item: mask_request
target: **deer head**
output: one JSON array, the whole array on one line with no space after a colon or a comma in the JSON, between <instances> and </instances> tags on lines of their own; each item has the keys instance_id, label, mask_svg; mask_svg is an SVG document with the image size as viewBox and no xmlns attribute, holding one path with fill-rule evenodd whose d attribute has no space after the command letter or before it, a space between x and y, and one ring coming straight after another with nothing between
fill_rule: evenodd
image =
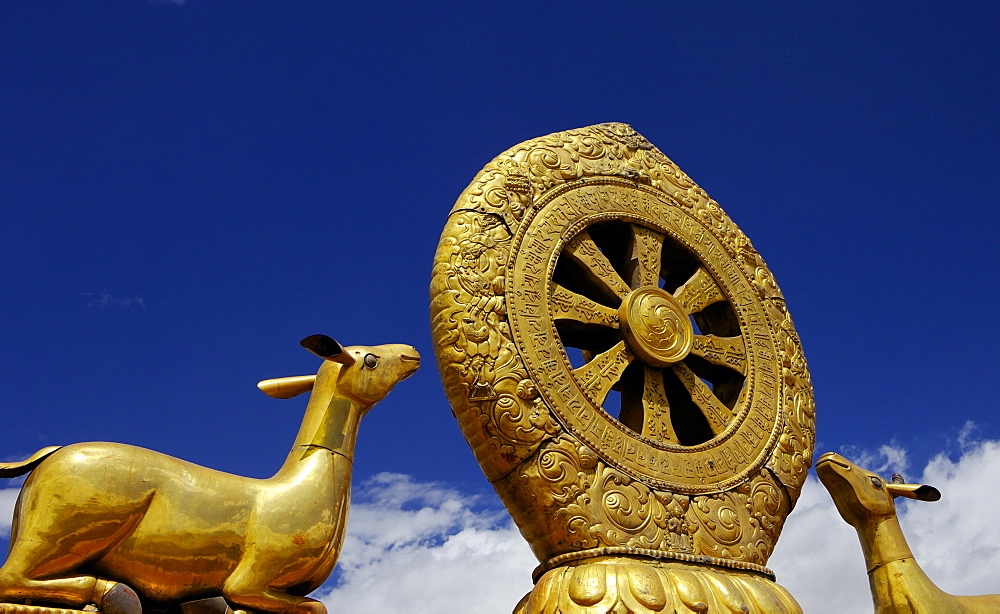
<instances>
[{"instance_id":1,"label":"deer head","mask_svg":"<svg viewBox=\"0 0 1000 614\"><path fill-rule=\"evenodd\" d=\"M816 465L816 471L821 481L830 493L842 517L855 528L859 528L885 517L894 516L896 512L894 498L900 496L925 501L938 501L941 496L940 492L932 486L887 482L876 474L859 467L840 455L830 452L821 456Z\"/></svg>"},{"instance_id":2,"label":"deer head","mask_svg":"<svg viewBox=\"0 0 1000 614\"><path fill-rule=\"evenodd\" d=\"M354 442L359 421L371 408L391 391L395 384L411 375L419 366L419 353L410 346L401 344L344 347L326 335L312 335L302 340L300 344L325 360L316 375L274 379L260 382L257 386L268 395L280 398L290 398L307 391L312 391L296 444L325 447L349 457L353 454Z\"/></svg>"},{"instance_id":3,"label":"deer head","mask_svg":"<svg viewBox=\"0 0 1000 614\"><path fill-rule=\"evenodd\" d=\"M323 364L316 375L279 378L261 381L258 386L263 392L275 398L290 398L316 388L316 382L321 380L332 384L330 392L350 398L370 407L386 396L396 383L410 376L419 367L420 357L416 350L410 346L402 344L392 344L377 346L353 346L345 348L329 336L317 334L304 338L299 344L329 362Z\"/></svg>"}]
</instances>

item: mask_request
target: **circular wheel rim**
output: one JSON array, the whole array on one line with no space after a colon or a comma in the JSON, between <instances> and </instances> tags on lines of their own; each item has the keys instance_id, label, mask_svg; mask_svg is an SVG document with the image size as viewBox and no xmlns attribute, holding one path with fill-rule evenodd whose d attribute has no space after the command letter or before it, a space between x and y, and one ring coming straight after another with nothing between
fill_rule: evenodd
<instances>
[{"instance_id":1,"label":"circular wheel rim","mask_svg":"<svg viewBox=\"0 0 1000 614\"><path fill-rule=\"evenodd\" d=\"M563 246L556 265L556 278L560 274L569 283L550 282L548 298L550 312L564 347L580 350L582 361L571 361L573 375L609 415L616 413L618 421L639 435L662 444L684 446L698 445L720 436L736 417L732 411L747 373L746 344L742 334L713 334L713 329L728 333L718 315L704 313L712 305L729 307L728 298L702 262L669 270L678 263L664 262L664 244L672 240L667 234L636 222L622 222L616 230L628 236L595 238L589 228L585 228ZM615 391L620 394L619 411L609 410L605 402ZM597 343L588 343L587 331L605 328L607 335L596 331ZM601 337L614 339L614 345L599 352ZM609 373L605 365L615 365Z\"/></svg>"},{"instance_id":2,"label":"circular wheel rim","mask_svg":"<svg viewBox=\"0 0 1000 614\"><path fill-rule=\"evenodd\" d=\"M559 422L608 463L650 486L688 493L718 492L740 484L767 462L782 425L777 341L759 294L724 244L684 207L651 187L625 180L605 177L566 183L547 192L521 224L511 246L509 319L515 342L529 374ZM660 288L657 277L664 278L656 299L679 315L691 316L709 329L681 334L679 355L653 360L621 331L621 312L642 288ZM608 224L627 225L636 257L628 271L604 256L602 241L590 236ZM607 330L605 344L596 344L583 364L575 364L566 349L588 345L567 335L566 321L575 321ZM688 258L688 268L662 275L651 255L669 246L673 254ZM618 419L604 409L604 400L624 378L626 391L641 388L642 394L627 394ZM592 291L590 296L567 286L566 266L574 269ZM714 386L705 379L706 367L728 375ZM643 384L629 383L629 366L641 362L643 374L630 374ZM663 387L656 385L658 373L663 375ZM636 320L646 316L640 308Z\"/></svg>"}]
</instances>

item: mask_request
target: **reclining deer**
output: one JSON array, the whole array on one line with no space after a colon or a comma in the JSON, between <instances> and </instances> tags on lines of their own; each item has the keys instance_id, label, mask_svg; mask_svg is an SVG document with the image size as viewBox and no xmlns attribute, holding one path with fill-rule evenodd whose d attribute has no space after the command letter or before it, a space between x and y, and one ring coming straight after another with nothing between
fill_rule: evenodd
<instances>
[{"instance_id":1,"label":"reclining deer","mask_svg":"<svg viewBox=\"0 0 1000 614\"><path fill-rule=\"evenodd\" d=\"M877 475L862 469L836 453L826 453L816 463L817 474L830 493L840 514L858 533L864 554L876 614L918 613L927 614L991 613L1000 612L1000 595L954 596L939 589L925 574L915 560L908 546L896 516L894 498L900 496L925 501L937 501L941 494L932 486L903 484L897 473L892 483L886 483Z\"/></svg>"},{"instance_id":2,"label":"reclining deer","mask_svg":"<svg viewBox=\"0 0 1000 614\"><path fill-rule=\"evenodd\" d=\"M208 469L152 451L116 443L84 443L43 449L24 462L0 464L0 477L12 477L32 471L23 486L15 508L9 556L0 571L0 602L59 603L73 608L95 603L104 611L141 612L132 587L149 603L170 604L222 596L232 607L277 612L326 613L323 603L303 596L320 586L332 571L339 554L346 523L355 440L360 419L400 381L419 368L419 354L409 345L356 346L344 348L328 336L314 335L302 340L302 345L325 360L316 375L263 381L258 386L272 397L287 398L313 390L291 453L274 477L263 480L240 477ZM64 610L0 605L0 612L56 612Z\"/></svg>"}]
</instances>

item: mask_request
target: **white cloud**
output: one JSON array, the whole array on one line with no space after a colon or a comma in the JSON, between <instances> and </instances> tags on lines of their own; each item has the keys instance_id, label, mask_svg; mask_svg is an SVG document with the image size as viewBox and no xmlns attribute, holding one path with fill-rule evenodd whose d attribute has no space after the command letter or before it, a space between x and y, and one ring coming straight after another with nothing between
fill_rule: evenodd
<instances>
[{"instance_id":1,"label":"white cloud","mask_svg":"<svg viewBox=\"0 0 1000 614\"><path fill-rule=\"evenodd\" d=\"M508 614L531 586L530 574L537 562L504 510L481 506L478 498L435 483L419 483L404 474L382 474L356 487L342 555L333 579L315 594L338 614L357 614L374 611L386 614L411 614L415 612L475 612L479 614ZM919 563L937 585L952 594L982 594L1000 592L995 570L1000 568L1000 532L994 529L996 512L1000 507L1000 489L992 487L1000 469L1000 441L969 441L968 433L957 462L941 454L930 461L920 476L906 476L910 482L933 484L944 495L940 503L899 502L899 520ZM871 611L872 606L861 549L855 532L840 517L827 492L815 478L809 479L768 565L777 573L779 583L790 591L809 614ZM858 451L856 458L872 459L881 472L901 470L906 450L889 445L873 455ZM8 534L17 488L0 489L0 539Z\"/></svg>"},{"instance_id":2,"label":"white cloud","mask_svg":"<svg viewBox=\"0 0 1000 614\"><path fill-rule=\"evenodd\" d=\"M475 509L477 499L433 483L416 483L408 476L397 474L381 474L361 486L352 503L347 535L337 570L338 580L331 589L318 591L317 596L328 605L330 611L344 613L379 612L383 614L411 614L415 612L467 612L507 614L532 587L530 573L537 563L525 542L504 511Z\"/></svg>"},{"instance_id":3,"label":"white cloud","mask_svg":"<svg viewBox=\"0 0 1000 614\"><path fill-rule=\"evenodd\" d=\"M362 486L353 508L336 586L321 597L332 610L346 614L374 611L404 614L415 612L469 611L485 614L507 614L531 586L529 575L536 563L524 542L502 511L475 509L475 500L440 485L414 483L408 476L384 474ZM900 502L900 522L920 565L941 588L955 594L982 594L1000 591L994 572L1000 567L1000 532L991 529L996 509L1000 509L1000 489L982 489L1000 470L1000 441L966 443L957 463L942 455L933 459L916 482L933 484L944 493L938 503ZM809 478L769 565L809 614L871 611L872 606L861 548L854 530L841 519L827 491L815 478ZM850 452L870 467L886 474L907 469L907 451L897 445L885 445L873 453L855 449Z\"/></svg>"},{"instance_id":4,"label":"white cloud","mask_svg":"<svg viewBox=\"0 0 1000 614\"><path fill-rule=\"evenodd\" d=\"M856 464L869 470L880 474L898 472L905 472L909 467L907 451L894 442L879 447L875 452L854 446L846 446L839 452Z\"/></svg>"},{"instance_id":5,"label":"white cloud","mask_svg":"<svg viewBox=\"0 0 1000 614\"><path fill-rule=\"evenodd\" d=\"M826 490L815 477L809 476L795 510L789 517L768 566L776 573L778 583L790 591L805 611L810 614L871 611L872 605L861 547L854 529L842 520Z\"/></svg>"},{"instance_id":6,"label":"white cloud","mask_svg":"<svg viewBox=\"0 0 1000 614\"><path fill-rule=\"evenodd\" d=\"M20 488L10 488L0 489L0 538L8 538L10 531L14 507Z\"/></svg>"},{"instance_id":7,"label":"white cloud","mask_svg":"<svg viewBox=\"0 0 1000 614\"><path fill-rule=\"evenodd\" d=\"M939 455L928 464L920 481L938 487L942 494L942 501L932 504L908 503L902 524L917 558L928 575L943 589L954 594L1000 593L1000 579L995 572L1000 566L1000 533L995 526L1000 508L1000 490L996 486L996 476L1000 474L1000 441L985 441L967 448L957 462L953 462L943 455Z\"/></svg>"},{"instance_id":8,"label":"white cloud","mask_svg":"<svg viewBox=\"0 0 1000 614\"><path fill-rule=\"evenodd\" d=\"M908 482L932 484L942 492L942 500L935 503L897 500L900 523L918 562L931 579L942 589L953 594L988 594L1000 592L1000 583L994 571L1000 567L1000 531L995 530L995 518L1000 505L1000 489L991 487L996 475L1000 474L1000 441L965 443L960 459L955 463L942 454L931 460L920 476L905 476ZM860 543L854 530L841 519L829 495L818 481L811 477L806 484L797 508L790 517L769 565L777 573L779 582L792 593L807 613L862 612L871 610L872 605ZM893 457L882 449L881 473L888 469L899 471L900 467L892 467ZM892 446L896 452L902 452L905 463L905 451Z\"/></svg>"},{"instance_id":9,"label":"white cloud","mask_svg":"<svg viewBox=\"0 0 1000 614\"><path fill-rule=\"evenodd\" d=\"M964 450L973 445L980 443L974 436L979 427L974 421L967 420L961 428L957 438L958 445Z\"/></svg>"},{"instance_id":10,"label":"white cloud","mask_svg":"<svg viewBox=\"0 0 1000 614\"><path fill-rule=\"evenodd\" d=\"M517 602L532 588L531 573L537 562L504 509L483 509L478 503L479 497L467 495L435 483L418 483L406 475L383 473L356 487L350 512L348 531L333 581L313 595L328 604L330 611L342 614L377 612L384 614L412 614L416 612L475 612L479 614L509 614ZM19 488L0 489L0 538L8 537L13 509Z\"/></svg>"},{"instance_id":11,"label":"white cloud","mask_svg":"<svg viewBox=\"0 0 1000 614\"><path fill-rule=\"evenodd\" d=\"M145 309L144 297L140 296L126 297L116 297L104 289L98 294L91 292L86 292L82 293L83 296L92 297L96 297L88 299L87 307L94 309L104 309L114 307L129 309Z\"/></svg>"}]
</instances>

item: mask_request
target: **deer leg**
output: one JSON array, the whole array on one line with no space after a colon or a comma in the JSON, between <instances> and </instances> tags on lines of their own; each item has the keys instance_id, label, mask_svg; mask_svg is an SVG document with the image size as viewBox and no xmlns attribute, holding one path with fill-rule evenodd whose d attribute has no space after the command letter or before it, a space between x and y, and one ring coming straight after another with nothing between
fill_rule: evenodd
<instances>
[{"instance_id":1,"label":"deer leg","mask_svg":"<svg viewBox=\"0 0 1000 614\"><path fill-rule=\"evenodd\" d=\"M226 581L223 591L225 599L230 603L237 614L243 612L242 608L267 612L298 612L310 614L327 614L327 608L320 602L310 598L295 596L279 591L262 587L258 581L248 585L240 585L240 580L253 578L239 578L235 573Z\"/></svg>"},{"instance_id":2,"label":"deer leg","mask_svg":"<svg viewBox=\"0 0 1000 614\"><path fill-rule=\"evenodd\" d=\"M17 560L9 560L0 571L0 601L8 602L30 600L59 603L77 607L81 607L101 597L95 593L98 578L91 576L73 576L62 578L42 580L33 579L27 576L22 568L16 564Z\"/></svg>"},{"instance_id":3,"label":"deer leg","mask_svg":"<svg viewBox=\"0 0 1000 614\"><path fill-rule=\"evenodd\" d=\"M29 600L60 603L80 607L90 603L99 604L117 583L108 582L91 575L80 574L79 570L84 563L101 557L118 543L118 532L86 543L86 548L79 551L59 549L64 536L29 531L25 524L21 522L17 536L13 535L8 558L0 569L0 601ZM114 601L118 601L124 585L113 594Z\"/></svg>"},{"instance_id":4,"label":"deer leg","mask_svg":"<svg viewBox=\"0 0 1000 614\"><path fill-rule=\"evenodd\" d=\"M290 612L314 614L327 614L327 609L321 602L306 597L294 596L280 590L267 587L270 578L260 577L259 572L255 573L256 560L250 551L226 580L223 589L223 595L235 612L239 613L244 609L272 612Z\"/></svg>"},{"instance_id":5,"label":"deer leg","mask_svg":"<svg viewBox=\"0 0 1000 614\"><path fill-rule=\"evenodd\" d=\"M97 604L100 611L109 614L142 614L142 608L138 596L126 585L93 577L78 576L53 580L22 580L18 586L11 587L10 591L0 590L0 600L12 599L53 602L78 607L88 604ZM53 612L76 611L47 608L38 608L39 612L49 610ZM0 613L6 612L2 603L0 603ZM80 595L86 595L81 601Z\"/></svg>"},{"instance_id":6,"label":"deer leg","mask_svg":"<svg viewBox=\"0 0 1000 614\"><path fill-rule=\"evenodd\" d=\"M227 593L226 599L233 604L241 607L264 612L290 612L310 614L327 614L327 609L324 604L314 599L294 596L270 590L250 595L234 595ZM233 610L238 613L244 610Z\"/></svg>"},{"instance_id":7,"label":"deer leg","mask_svg":"<svg viewBox=\"0 0 1000 614\"><path fill-rule=\"evenodd\" d=\"M78 556L55 552L46 536L34 539L21 537L13 537L7 560L0 570L0 601L23 600L34 600L61 603L73 606L83 606L99 595L94 595L97 582L97 577L72 574L81 562ZM66 578L50 578L60 574L67 574ZM37 579L40 575L50 579Z\"/></svg>"}]
</instances>

